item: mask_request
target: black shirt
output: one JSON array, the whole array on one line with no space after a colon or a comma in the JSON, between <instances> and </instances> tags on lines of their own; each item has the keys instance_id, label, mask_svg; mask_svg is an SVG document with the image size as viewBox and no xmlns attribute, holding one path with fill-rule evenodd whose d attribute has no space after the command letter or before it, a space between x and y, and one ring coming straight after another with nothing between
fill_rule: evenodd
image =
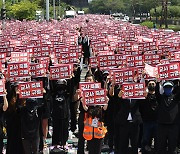
<instances>
[{"instance_id":1,"label":"black shirt","mask_svg":"<svg viewBox=\"0 0 180 154\"><path fill-rule=\"evenodd\" d=\"M148 93L147 98L144 100L140 100L139 107L143 122L144 121L157 121L157 109L158 105L157 101L156 96L157 95Z\"/></svg>"},{"instance_id":2,"label":"black shirt","mask_svg":"<svg viewBox=\"0 0 180 154\"><path fill-rule=\"evenodd\" d=\"M38 101L37 99L27 99L26 104L26 106L20 108L21 120L21 137L25 139L31 139L39 137L39 131L40 119L41 119L40 115L38 111L39 106Z\"/></svg>"}]
</instances>

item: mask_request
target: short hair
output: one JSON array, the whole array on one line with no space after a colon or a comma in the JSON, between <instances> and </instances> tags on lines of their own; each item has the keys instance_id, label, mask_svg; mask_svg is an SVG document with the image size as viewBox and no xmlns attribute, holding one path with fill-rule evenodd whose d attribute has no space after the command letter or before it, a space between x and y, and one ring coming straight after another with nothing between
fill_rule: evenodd
<instances>
[{"instance_id":1,"label":"short hair","mask_svg":"<svg viewBox=\"0 0 180 154\"><path fill-rule=\"evenodd\" d=\"M85 79L88 77L92 77L95 82L95 80L94 75L91 73L87 73L85 77Z\"/></svg>"}]
</instances>

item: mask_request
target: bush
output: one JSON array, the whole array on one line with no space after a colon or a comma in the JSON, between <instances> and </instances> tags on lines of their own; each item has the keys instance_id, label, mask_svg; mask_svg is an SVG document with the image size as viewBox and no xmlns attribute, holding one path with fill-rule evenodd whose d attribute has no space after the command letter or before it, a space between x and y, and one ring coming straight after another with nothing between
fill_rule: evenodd
<instances>
[{"instance_id":1,"label":"bush","mask_svg":"<svg viewBox=\"0 0 180 154\"><path fill-rule=\"evenodd\" d=\"M149 28L153 28L153 22L149 21L144 21L146 22L142 22L141 25L143 26L147 26Z\"/></svg>"}]
</instances>

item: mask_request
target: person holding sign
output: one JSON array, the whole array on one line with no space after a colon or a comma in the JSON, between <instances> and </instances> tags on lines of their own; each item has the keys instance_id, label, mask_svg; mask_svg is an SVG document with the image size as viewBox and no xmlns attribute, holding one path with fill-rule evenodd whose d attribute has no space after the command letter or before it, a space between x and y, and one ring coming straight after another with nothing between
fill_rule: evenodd
<instances>
[{"instance_id":1,"label":"person holding sign","mask_svg":"<svg viewBox=\"0 0 180 154\"><path fill-rule=\"evenodd\" d=\"M65 146L68 139L68 135L69 119L69 109L68 98L69 96L67 92L67 81L64 79L60 79L56 82L55 89L55 90L53 94L52 116L53 124L53 128L52 143L53 147L54 145L54 150L62 150L62 147L64 150L64 146ZM58 146L62 146L61 148Z\"/></svg>"},{"instance_id":2,"label":"person holding sign","mask_svg":"<svg viewBox=\"0 0 180 154\"><path fill-rule=\"evenodd\" d=\"M3 122L4 118L3 120L4 113L8 108L8 102L6 97L7 93L8 92L4 91L4 95L2 96L0 96L0 153L2 153L3 149L3 144L4 146L3 139L3 133L4 135L3 130Z\"/></svg>"},{"instance_id":3,"label":"person holding sign","mask_svg":"<svg viewBox=\"0 0 180 154\"><path fill-rule=\"evenodd\" d=\"M84 123L84 119L86 111L87 111L87 107L82 104L82 102L80 102L80 104L79 108L80 112L78 120L78 126L79 130L78 137L79 137L78 142L78 147L77 154L84 154L84 144L85 140L83 136ZM74 96L74 100L77 101L81 101L81 91L82 90L78 89L77 88L76 93ZM94 82L94 76L91 74L86 74L85 78L85 82Z\"/></svg>"},{"instance_id":4,"label":"person holding sign","mask_svg":"<svg viewBox=\"0 0 180 154\"><path fill-rule=\"evenodd\" d=\"M142 117L143 123L143 131L142 148L142 154L145 154L146 152L151 150L152 139L154 138L154 148L156 152L157 150L157 116L158 104L155 92L156 82L152 80L150 80L147 84L147 89L148 93L146 97L146 99L142 100L141 101L139 104L139 109Z\"/></svg>"},{"instance_id":5,"label":"person holding sign","mask_svg":"<svg viewBox=\"0 0 180 154\"><path fill-rule=\"evenodd\" d=\"M32 153L37 154L39 151L40 136L39 131L40 124L41 118L39 110L39 107L41 107L41 105L37 98L29 98L25 99L23 97L20 101L19 109L21 117L21 136L23 145L24 153L26 154L30 154Z\"/></svg>"},{"instance_id":6,"label":"person holding sign","mask_svg":"<svg viewBox=\"0 0 180 154\"><path fill-rule=\"evenodd\" d=\"M130 139L131 144L132 154L138 154L138 147L139 129L140 131L139 125L141 122L141 115L139 111L139 104L136 99L127 99L129 98L123 99L122 97L124 93L124 91L122 90L120 90L118 95L119 99L117 100L119 104L120 109L119 110L115 117L115 124L116 122L115 128L116 132L115 147L115 153L122 154L128 154L129 141Z\"/></svg>"},{"instance_id":7,"label":"person holding sign","mask_svg":"<svg viewBox=\"0 0 180 154\"><path fill-rule=\"evenodd\" d=\"M175 91L174 83L170 81L165 81L163 84L159 83L161 84L158 83L156 87L156 97L158 101L159 104L158 109L157 124L158 122L157 131L158 150L158 154L163 154L167 152L167 146L168 148L168 154L174 154L176 153L176 149L178 137L178 131L179 113L178 108L180 97L180 87L178 86L175 93L174 89ZM160 89L162 86L162 90L160 94Z\"/></svg>"},{"instance_id":8,"label":"person holding sign","mask_svg":"<svg viewBox=\"0 0 180 154\"><path fill-rule=\"evenodd\" d=\"M84 126L83 137L87 140L88 146L88 148L89 154L100 154L101 152L102 139L104 138L107 132L107 130L104 126L103 119L103 110L105 110L107 109L107 105L103 106L105 107L99 106L90 106L85 108L88 108L87 113L86 115L85 113ZM107 100L108 102L108 99Z\"/></svg>"},{"instance_id":9,"label":"person holding sign","mask_svg":"<svg viewBox=\"0 0 180 154\"><path fill-rule=\"evenodd\" d=\"M21 136L21 120L20 115L18 109L19 102L19 98L17 92L18 94L18 87L17 89L18 83L11 83L7 89L8 91L7 98L9 103L8 108L5 114L7 127L6 126L7 134L7 138L8 138L7 142L7 146L6 153L9 154L23 154L23 148Z\"/></svg>"}]
</instances>

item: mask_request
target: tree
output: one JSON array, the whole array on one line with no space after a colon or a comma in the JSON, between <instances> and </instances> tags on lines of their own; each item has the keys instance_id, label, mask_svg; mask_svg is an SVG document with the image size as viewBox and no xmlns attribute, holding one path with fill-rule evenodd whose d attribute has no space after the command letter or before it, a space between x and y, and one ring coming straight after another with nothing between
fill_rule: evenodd
<instances>
[{"instance_id":1,"label":"tree","mask_svg":"<svg viewBox=\"0 0 180 154\"><path fill-rule=\"evenodd\" d=\"M124 12L125 8L124 4L122 0L94 0L90 3L89 8L90 12L93 13L103 13L108 14L111 12L109 11L114 12Z\"/></svg>"},{"instance_id":2,"label":"tree","mask_svg":"<svg viewBox=\"0 0 180 154\"><path fill-rule=\"evenodd\" d=\"M8 10L8 14L9 16L19 20L21 20L25 19L30 20L35 19L36 10L38 9L38 5L35 3L33 3L29 1L22 1L19 3L15 4L11 6L9 6Z\"/></svg>"}]
</instances>

